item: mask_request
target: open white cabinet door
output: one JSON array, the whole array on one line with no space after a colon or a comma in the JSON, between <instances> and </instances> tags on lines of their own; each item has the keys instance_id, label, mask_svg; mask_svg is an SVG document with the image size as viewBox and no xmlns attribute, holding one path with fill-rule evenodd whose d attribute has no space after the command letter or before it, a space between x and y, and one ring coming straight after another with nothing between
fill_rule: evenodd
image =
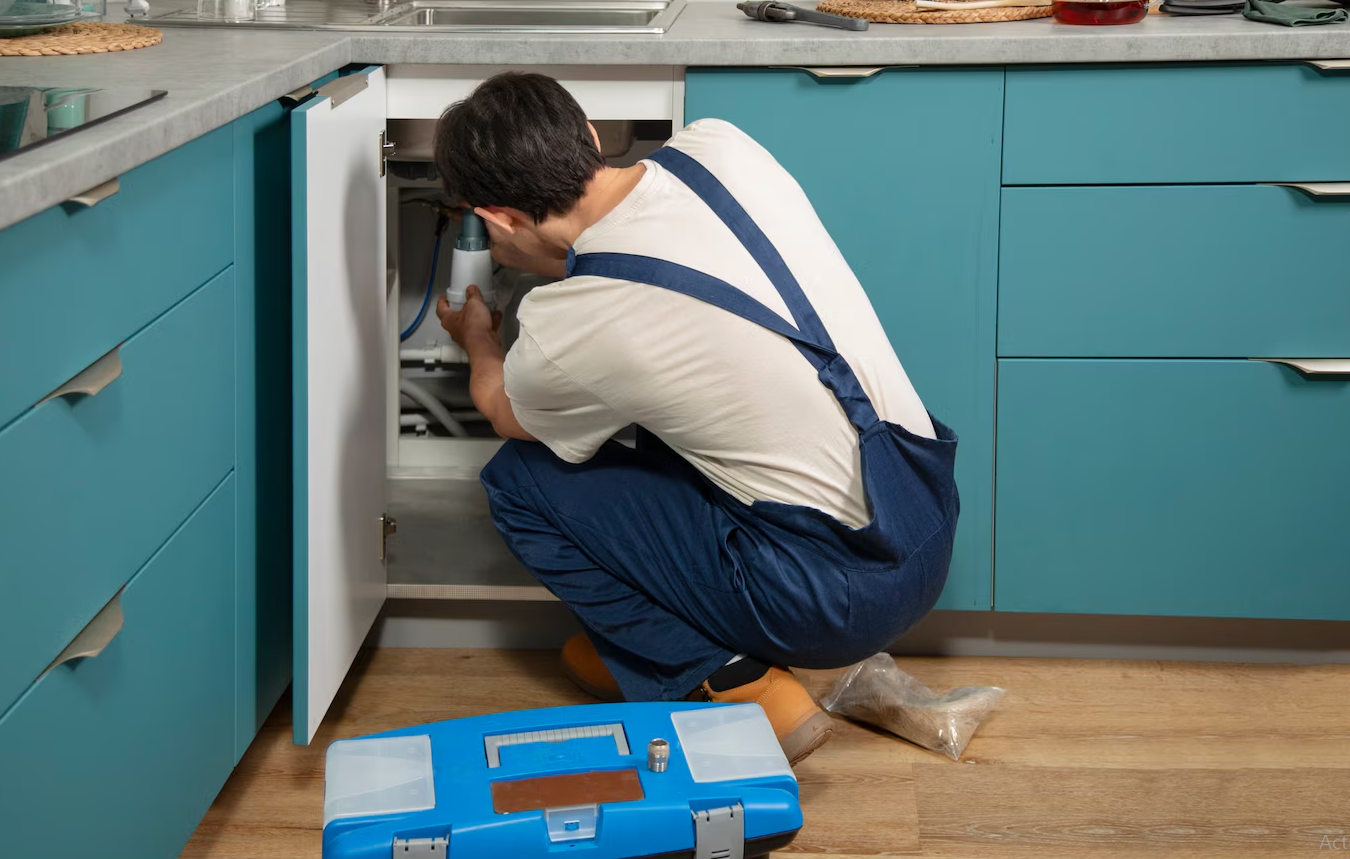
<instances>
[{"instance_id":1,"label":"open white cabinet door","mask_svg":"<svg viewBox=\"0 0 1350 859\"><path fill-rule=\"evenodd\" d=\"M384 602L387 582L383 548L386 481L384 343L386 320L386 200L382 144L387 96L383 69L373 68L334 80L292 113L292 179L294 518L294 677L292 694L295 742L305 745L312 739Z\"/></svg>"}]
</instances>

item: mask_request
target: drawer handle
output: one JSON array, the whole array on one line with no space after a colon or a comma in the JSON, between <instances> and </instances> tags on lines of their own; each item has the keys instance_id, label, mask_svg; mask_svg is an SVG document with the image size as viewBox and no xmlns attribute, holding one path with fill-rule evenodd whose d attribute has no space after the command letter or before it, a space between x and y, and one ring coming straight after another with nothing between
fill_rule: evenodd
<instances>
[{"instance_id":1,"label":"drawer handle","mask_svg":"<svg viewBox=\"0 0 1350 859\"><path fill-rule=\"evenodd\" d=\"M791 67L807 72L818 79L862 79L869 78L885 70L886 66L880 67Z\"/></svg>"},{"instance_id":2,"label":"drawer handle","mask_svg":"<svg viewBox=\"0 0 1350 859\"><path fill-rule=\"evenodd\" d=\"M348 100L366 90L369 85L368 75L364 73L359 73L340 77L331 81L318 89L317 93L319 97L326 97L330 99L330 109L335 109Z\"/></svg>"},{"instance_id":3,"label":"drawer handle","mask_svg":"<svg viewBox=\"0 0 1350 859\"><path fill-rule=\"evenodd\" d=\"M78 374L43 398L35 405L40 405L55 398L74 394L93 396L97 394L113 381L120 377L122 370L120 355L121 343L111 351L98 359Z\"/></svg>"},{"instance_id":4,"label":"drawer handle","mask_svg":"<svg viewBox=\"0 0 1350 859\"><path fill-rule=\"evenodd\" d=\"M1279 364L1292 368L1310 376L1350 376L1350 358L1342 359L1298 359L1276 358L1254 358L1250 360Z\"/></svg>"},{"instance_id":5,"label":"drawer handle","mask_svg":"<svg viewBox=\"0 0 1350 859\"><path fill-rule=\"evenodd\" d=\"M56 658L43 671L39 676L39 680L59 666L76 659L98 657L124 626L124 618L120 603L124 587L107 603Z\"/></svg>"},{"instance_id":6,"label":"drawer handle","mask_svg":"<svg viewBox=\"0 0 1350 859\"><path fill-rule=\"evenodd\" d=\"M1329 60L1314 60L1306 61L1312 66L1325 71L1350 71L1350 59L1331 59Z\"/></svg>"},{"instance_id":7,"label":"drawer handle","mask_svg":"<svg viewBox=\"0 0 1350 859\"><path fill-rule=\"evenodd\" d=\"M67 203L84 208L91 208L120 192L120 179L116 177L68 199Z\"/></svg>"},{"instance_id":8,"label":"drawer handle","mask_svg":"<svg viewBox=\"0 0 1350 859\"><path fill-rule=\"evenodd\" d=\"M1274 187L1287 187L1301 191L1313 197L1350 197L1350 182L1327 182L1323 183L1262 183Z\"/></svg>"},{"instance_id":9,"label":"drawer handle","mask_svg":"<svg viewBox=\"0 0 1350 859\"><path fill-rule=\"evenodd\" d=\"M299 104L315 93L315 89L311 86L306 84L282 96L280 98L295 104Z\"/></svg>"}]
</instances>

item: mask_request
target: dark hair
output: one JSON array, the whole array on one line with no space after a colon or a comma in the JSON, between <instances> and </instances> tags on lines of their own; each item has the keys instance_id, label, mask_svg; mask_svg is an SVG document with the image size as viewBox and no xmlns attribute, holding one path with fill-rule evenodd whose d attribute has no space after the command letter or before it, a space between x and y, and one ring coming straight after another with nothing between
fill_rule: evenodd
<instances>
[{"instance_id":1,"label":"dark hair","mask_svg":"<svg viewBox=\"0 0 1350 859\"><path fill-rule=\"evenodd\" d=\"M456 202L474 206L500 206L518 209L539 223L551 214L561 215L570 212L583 195L587 183L603 165L603 159L591 135L585 114L572 96L555 79L535 73L506 72L493 77L478 86L468 98L449 107L439 120L435 138L435 164L447 194Z\"/></svg>"}]
</instances>

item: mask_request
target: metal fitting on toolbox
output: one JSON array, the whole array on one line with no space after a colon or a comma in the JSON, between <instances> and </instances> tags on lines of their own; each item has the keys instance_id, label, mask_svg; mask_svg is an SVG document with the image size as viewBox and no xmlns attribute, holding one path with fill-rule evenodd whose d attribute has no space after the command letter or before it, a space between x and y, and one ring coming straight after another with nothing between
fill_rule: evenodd
<instances>
[{"instance_id":1,"label":"metal fitting on toolbox","mask_svg":"<svg viewBox=\"0 0 1350 859\"><path fill-rule=\"evenodd\" d=\"M651 771L659 773L664 772L667 768L670 753L669 744L666 740L658 738L651 741L648 748L648 766Z\"/></svg>"}]
</instances>

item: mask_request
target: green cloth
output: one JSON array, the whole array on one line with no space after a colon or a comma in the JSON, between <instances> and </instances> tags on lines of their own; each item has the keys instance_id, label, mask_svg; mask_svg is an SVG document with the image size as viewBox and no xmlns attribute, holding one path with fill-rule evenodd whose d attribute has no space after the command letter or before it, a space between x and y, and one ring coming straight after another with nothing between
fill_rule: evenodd
<instances>
[{"instance_id":1,"label":"green cloth","mask_svg":"<svg viewBox=\"0 0 1350 859\"><path fill-rule=\"evenodd\" d=\"M1312 8L1301 6L1286 5L1280 0L1246 0L1243 16L1250 20L1292 27L1344 22L1350 16L1345 9Z\"/></svg>"}]
</instances>

